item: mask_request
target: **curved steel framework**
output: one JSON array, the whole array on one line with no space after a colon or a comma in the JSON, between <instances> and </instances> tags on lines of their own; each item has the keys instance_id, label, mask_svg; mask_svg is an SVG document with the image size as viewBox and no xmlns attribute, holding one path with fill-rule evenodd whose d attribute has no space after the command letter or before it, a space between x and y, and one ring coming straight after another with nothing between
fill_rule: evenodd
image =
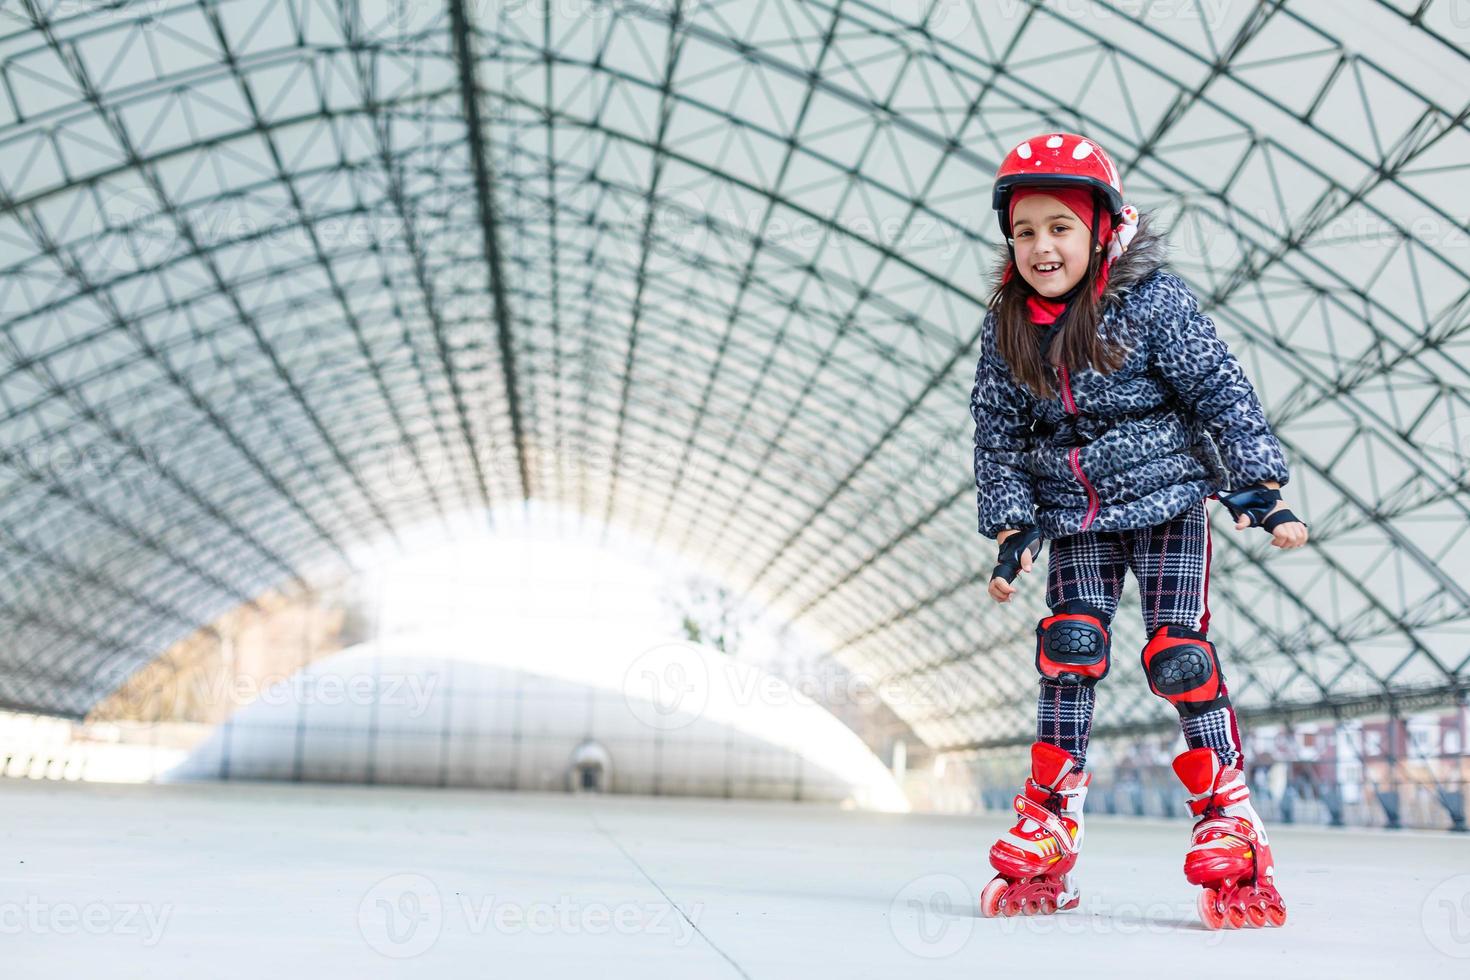
<instances>
[{"instance_id":1,"label":"curved steel framework","mask_svg":"<svg viewBox=\"0 0 1470 980\"><path fill-rule=\"evenodd\" d=\"M1129 198L1171 225L1176 262L1249 370L1294 464L1290 500L1315 526L1310 548L1283 554L1217 521L1211 609L1241 707L1269 715L1460 698L1467 676L1470 379L1465 356L1470 307L1466 11L1447 1L1361 3L1350 21L1328 1L1153 4L851 0L537 0L525 3L419 0L29 0L0 12L0 447L0 703L78 715L176 637L407 524L536 497L639 528L821 628L846 664L884 684L895 709L935 748L1013 741L1031 726L1037 586L1006 608L984 599L991 547L976 535L967 401L996 235L985 194L994 165L1019 138L1055 126L1094 134L1122 164ZM1170 722L1142 684L1115 684L1105 712L1120 729ZM1115 638L1120 658L1143 642L1135 617L1123 615Z\"/></svg>"}]
</instances>

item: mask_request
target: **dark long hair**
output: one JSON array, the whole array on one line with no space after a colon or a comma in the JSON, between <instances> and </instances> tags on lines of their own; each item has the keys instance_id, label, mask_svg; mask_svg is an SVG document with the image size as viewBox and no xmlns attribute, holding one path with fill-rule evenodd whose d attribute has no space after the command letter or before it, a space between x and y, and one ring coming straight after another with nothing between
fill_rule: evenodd
<instances>
[{"instance_id":1,"label":"dark long hair","mask_svg":"<svg viewBox=\"0 0 1470 980\"><path fill-rule=\"evenodd\" d=\"M1075 290L1075 296L1062 316L1063 322L1050 345L1049 358L1044 358L1039 345L1047 329L1032 322L1026 300L1036 294L1017 269L992 294L989 308L995 312L997 350L1009 365L1016 380L1028 388L1039 398L1049 398L1056 394L1055 373L1057 365L1065 365L1071 373L1088 367L1105 375L1120 368L1127 354L1125 349L1109 342L1101 335L1102 305L1098 298L1096 285L1106 254L1091 247L1088 268Z\"/></svg>"}]
</instances>

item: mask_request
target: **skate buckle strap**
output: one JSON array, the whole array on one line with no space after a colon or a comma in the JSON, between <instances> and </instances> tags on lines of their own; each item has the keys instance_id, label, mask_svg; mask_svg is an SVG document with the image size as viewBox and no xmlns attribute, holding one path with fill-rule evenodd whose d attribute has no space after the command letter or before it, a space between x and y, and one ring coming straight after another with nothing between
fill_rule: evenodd
<instances>
[{"instance_id":1,"label":"skate buckle strap","mask_svg":"<svg viewBox=\"0 0 1470 980\"><path fill-rule=\"evenodd\" d=\"M1085 771L1076 771L1065 777L1055 790L1058 794L1064 796L1071 796L1090 785L1092 773Z\"/></svg>"},{"instance_id":2,"label":"skate buckle strap","mask_svg":"<svg viewBox=\"0 0 1470 980\"><path fill-rule=\"evenodd\" d=\"M1054 838L1061 853L1068 854L1075 852L1075 840L1057 815L1022 795L1015 797L1015 808L1020 815L1033 821Z\"/></svg>"},{"instance_id":3,"label":"skate buckle strap","mask_svg":"<svg viewBox=\"0 0 1470 980\"><path fill-rule=\"evenodd\" d=\"M1216 833L1237 838L1249 845L1258 844L1258 836L1251 824L1240 817L1221 815L1203 820L1195 826L1193 834L1196 843L1210 833Z\"/></svg>"},{"instance_id":4,"label":"skate buckle strap","mask_svg":"<svg viewBox=\"0 0 1470 980\"><path fill-rule=\"evenodd\" d=\"M1022 795L1039 805L1044 805L1055 797L1064 801L1063 808L1067 809L1065 801L1075 799L1089 787L1092 773L1088 772L1074 772L1064 778L1058 786L1050 787L1043 785L1028 777L1024 786Z\"/></svg>"},{"instance_id":5,"label":"skate buckle strap","mask_svg":"<svg viewBox=\"0 0 1470 980\"><path fill-rule=\"evenodd\" d=\"M1249 789L1240 770L1224 770L1213 786L1200 794L1190 797L1189 804L1192 814L1198 816L1211 809L1219 809L1249 800L1250 796Z\"/></svg>"}]
</instances>

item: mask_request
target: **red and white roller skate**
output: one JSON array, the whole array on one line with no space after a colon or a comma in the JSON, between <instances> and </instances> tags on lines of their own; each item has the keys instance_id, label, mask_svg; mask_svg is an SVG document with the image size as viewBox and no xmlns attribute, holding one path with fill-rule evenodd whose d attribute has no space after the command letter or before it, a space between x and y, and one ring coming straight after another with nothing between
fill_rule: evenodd
<instances>
[{"instance_id":1,"label":"red and white roller skate","mask_svg":"<svg viewBox=\"0 0 1470 980\"><path fill-rule=\"evenodd\" d=\"M1286 920L1286 907L1273 882L1274 868L1272 853L1263 823L1250 801L1250 793L1241 769L1223 768L1213 748L1198 748L1181 753L1172 766L1190 794L1190 811L1199 818L1193 829L1192 841L1184 863L1184 874L1191 883L1204 886L1198 905L1202 921L1210 929L1271 926L1281 926Z\"/></svg>"},{"instance_id":2,"label":"red and white roller skate","mask_svg":"<svg viewBox=\"0 0 1470 980\"><path fill-rule=\"evenodd\" d=\"M1015 797L1014 806L1019 815L1018 823L992 846L988 860L999 873L981 892L980 909L983 916L1047 914L1077 906L1080 893L1070 874L1079 856L1083 835L1082 807L1092 774L1074 771L1074 758L1062 748L1038 741L1031 746L1032 773L1022 794Z\"/></svg>"}]
</instances>

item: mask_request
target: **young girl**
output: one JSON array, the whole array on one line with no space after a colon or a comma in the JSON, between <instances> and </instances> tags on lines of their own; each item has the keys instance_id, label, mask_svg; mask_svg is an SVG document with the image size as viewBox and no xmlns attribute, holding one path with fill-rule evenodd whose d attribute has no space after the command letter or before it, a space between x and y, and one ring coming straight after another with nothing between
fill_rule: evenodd
<instances>
[{"instance_id":1,"label":"young girl","mask_svg":"<svg viewBox=\"0 0 1470 980\"><path fill-rule=\"evenodd\" d=\"M1038 720L1031 775L1015 801L1019 822L991 848L990 861L999 873L981 895L984 915L1048 912L1078 904L1072 873L1083 840L1082 808L1091 775L1084 771L1096 683L1109 672L1111 625L1129 568L1138 581L1147 641L1140 658L1150 690L1176 707L1188 749L1173 762L1198 820L1184 864L1188 881L1204 886L1199 905L1206 925L1279 925L1286 920L1267 837L1244 780L1241 741L1217 650L1209 640L1208 578L1211 547L1205 500L1220 499L1242 529L1260 525L1279 549L1297 548L1307 541L1307 528L1287 509L1277 490L1290 479L1283 454L1250 383L1186 284L1164 266L1164 240L1124 200L1116 167L1095 141L1060 132L1030 138L1013 148L998 171L992 199L1008 247L986 319L972 398L980 534L999 540L999 558L988 592L997 603L1012 601L1017 573L1030 573L1044 539L1050 541L1045 599L1052 613L1037 625Z\"/></svg>"}]
</instances>

